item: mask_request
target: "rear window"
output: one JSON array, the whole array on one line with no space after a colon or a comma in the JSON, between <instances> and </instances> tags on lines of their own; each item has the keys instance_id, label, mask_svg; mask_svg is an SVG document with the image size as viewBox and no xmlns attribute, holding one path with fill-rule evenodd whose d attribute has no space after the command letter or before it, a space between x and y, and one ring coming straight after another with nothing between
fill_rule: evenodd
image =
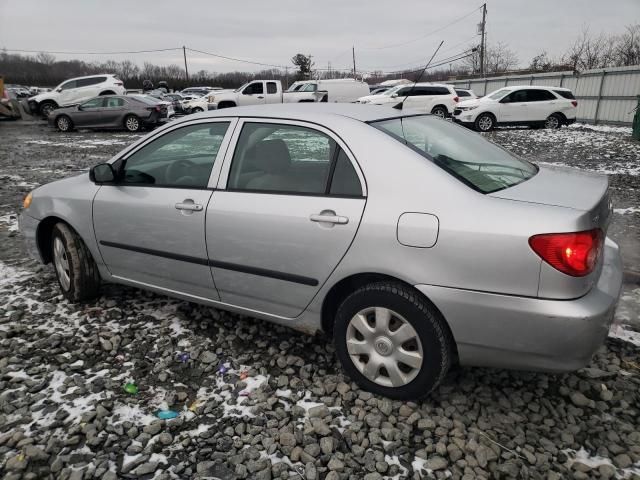
<instances>
[{"instance_id":1,"label":"rear window","mask_svg":"<svg viewBox=\"0 0 640 480\"><path fill-rule=\"evenodd\" d=\"M561 90L554 90L555 93L566 99L575 100L575 97L571 91Z\"/></svg>"},{"instance_id":2,"label":"rear window","mask_svg":"<svg viewBox=\"0 0 640 480\"><path fill-rule=\"evenodd\" d=\"M538 170L536 166L514 156L505 150L486 140L481 136L464 128L431 116L418 115L378 121L369 124L386 133L437 165L470 187L482 193L490 193L510 187L525 181L535 175Z\"/></svg>"},{"instance_id":3,"label":"rear window","mask_svg":"<svg viewBox=\"0 0 640 480\"><path fill-rule=\"evenodd\" d=\"M464 90L459 90L455 89L456 93L459 97L466 97L471 96L469 92L470 91Z\"/></svg>"}]
</instances>

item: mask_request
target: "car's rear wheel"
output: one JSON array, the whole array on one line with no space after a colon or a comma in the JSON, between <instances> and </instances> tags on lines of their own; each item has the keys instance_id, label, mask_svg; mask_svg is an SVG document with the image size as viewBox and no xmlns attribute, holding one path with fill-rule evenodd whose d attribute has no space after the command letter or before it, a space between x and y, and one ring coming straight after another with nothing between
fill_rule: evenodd
<instances>
[{"instance_id":1,"label":"car's rear wheel","mask_svg":"<svg viewBox=\"0 0 640 480\"><path fill-rule=\"evenodd\" d=\"M58 130L62 132L66 132L72 130L73 128L73 124L71 119L66 115L60 115L56 120L56 126Z\"/></svg>"},{"instance_id":2,"label":"car's rear wheel","mask_svg":"<svg viewBox=\"0 0 640 480\"><path fill-rule=\"evenodd\" d=\"M51 112L57 108L57 105L53 102L49 101L45 101L40 105L39 109L41 116L47 118Z\"/></svg>"},{"instance_id":3,"label":"car's rear wheel","mask_svg":"<svg viewBox=\"0 0 640 480\"><path fill-rule=\"evenodd\" d=\"M127 131L134 132L136 132L140 130L141 126L140 121L138 117L134 115L128 115L124 120L124 125Z\"/></svg>"},{"instance_id":4,"label":"car's rear wheel","mask_svg":"<svg viewBox=\"0 0 640 480\"><path fill-rule=\"evenodd\" d=\"M71 302L80 302L97 297L100 285L100 277L98 269L87 247L77 233L64 223L58 223L53 227L52 238L52 257L59 285L64 296Z\"/></svg>"},{"instance_id":5,"label":"car's rear wheel","mask_svg":"<svg viewBox=\"0 0 640 480\"><path fill-rule=\"evenodd\" d=\"M445 118L448 114L448 112L446 108L442 106L437 106L432 109L431 113L442 118Z\"/></svg>"},{"instance_id":6,"label":"car's rear wheel","mask_svg":"<svg viewBox=\"0 0 640 480\"><path fill-rule=\"evenodd\" d=\"M492 114L488 113L483 113L476 118L475 125L476 130L483 132L487 132L492 130L495 126L495 118Z\"/></svg>"},{"instance_id":7,"label":"car's rear wheel","mask_svg":"<svg viewBox=\"0 0 640 480\"><path fill-rule=\"evenodd\" d=\"M453 350L450 334L441 315L433 305L413 290L399 283L381 282L364 286L347 297L338 308L334 328L334 340L338 357L347 373L363 388L374 393L397 399L415 399L428 394L445 376L452 362Z\"/></svg>"},{"instance_id":8,"label":"car's rear wheel","mask_svg":"<svg viewBox=\"0 0 640 480\"><path fill-rule=\"evenodd\" d=\"M561 127L562 125L562 118L557 114L552 114L545 120L544 125L546 129L556 129Z\"/></svg>"}]
</instances>

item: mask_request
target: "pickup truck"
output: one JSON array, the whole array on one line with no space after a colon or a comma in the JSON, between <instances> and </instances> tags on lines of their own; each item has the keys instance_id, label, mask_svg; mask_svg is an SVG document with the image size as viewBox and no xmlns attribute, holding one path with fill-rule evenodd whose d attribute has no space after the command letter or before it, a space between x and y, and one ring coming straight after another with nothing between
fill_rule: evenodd
<instances>
[{"instance_id":1,"label":"pickup truck","mask_svg":"<svg viewBox=\"0 0 640 480\"><path fill-rule=\"evenodd\" d=\"M209 110L240 106L266 104L283 103L283 89L280 81L276 80L256 80L247 83L236 90L219 92L213 91L206 95Z\"/></svg>"}]
</instances>

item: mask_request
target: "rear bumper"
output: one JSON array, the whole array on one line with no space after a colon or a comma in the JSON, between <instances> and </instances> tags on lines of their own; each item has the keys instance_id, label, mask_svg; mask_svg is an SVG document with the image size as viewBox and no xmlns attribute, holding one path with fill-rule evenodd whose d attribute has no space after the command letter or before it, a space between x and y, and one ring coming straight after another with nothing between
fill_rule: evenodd
<instances>
[{"instance_id":1,"label":"rear bumper","mask_svg":"<svg viewBox=\"0 0 640 480\"><path fill-rule=\"evenodd\" d=\"M439 308L450 326L457 345L460 363L466 365L559 372L576 370L585 366L606 338L616 307L622 284L622 264L618 246L608 238L605 245L603 266L599 280L589 293L580 298L572 300L550 300L512 296L425 285L415 286Z\"/></svg>"}]
</instances>

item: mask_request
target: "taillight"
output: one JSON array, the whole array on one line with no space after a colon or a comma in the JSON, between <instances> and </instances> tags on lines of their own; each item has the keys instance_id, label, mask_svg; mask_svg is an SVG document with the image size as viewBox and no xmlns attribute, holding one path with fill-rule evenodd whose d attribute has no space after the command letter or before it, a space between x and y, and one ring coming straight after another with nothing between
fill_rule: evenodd
<instances>
[{"instance_id":1,"label":"taillight","mask_svg":"<svg viewBox=\"0 0 640 480\"><path fill-rule=\"evenodd\" d=\"M155 106L153 107L149 107L145 108L149 111L152 111L161 112L161 110L160 106Z\"/></svg>"},{"instance_id":2,"label":"taillight","mask_svg":"<svg viewBox=\"0 0 640 480\"><path fill-rule=\"evenodd\" d=\"M572 100L574 101L571 101L571 104L575 107L577 107L578 103L576 100Z\"/></svg>"},{"instance_id":3,"label":"taillight","mask_svg":"<svg viewBox=\"0 0 640 480\"><path fill-rule=\"evenodd\" d=\"M123 83L121 82L115 82L115 85L118 86L123 86Z\"/></svg>"},{"instance_id":4,"label":"taillight","mask_svg":"<svg viewBox=\"0 0 640 480\"><path fill-rule=\"evenodd\" d=\"M594 270L603 245L603 232L599 229L572 233L556 233L535 235L529 238L529 245L543 260L556 269L565 274L576 277L586 276Z\"/></svg>"},{"instance_id":5,"label":"taillight","mask_svg":"<svg viewBox=\"0 0 640 480\"><path fill-rule=\"evenodd\" d=\"M453 98L454 103L455 102L459 102L459 97L457 96Z\"/></svg>"}]
</instances>

